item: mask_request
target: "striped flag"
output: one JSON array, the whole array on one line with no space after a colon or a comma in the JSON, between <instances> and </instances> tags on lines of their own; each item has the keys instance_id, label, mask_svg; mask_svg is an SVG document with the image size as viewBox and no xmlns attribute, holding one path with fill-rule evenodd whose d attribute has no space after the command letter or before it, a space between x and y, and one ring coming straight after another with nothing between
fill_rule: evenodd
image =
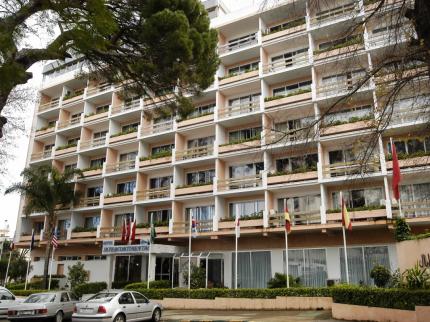
<instances>
[{"instance_id":1,"label":"striped flag","mask_svg":"<svg viewBox=\"0 0 430 322\"><path fill-rule=\"evenodd\" d=\"M240 236L240 218L241 217L237 216L235 222L235 230L236 238L239 238Z\"/></svg>"},{"instance_id":2,"label":"striped flag","mask_svg":"<svg viewBox=\"0 0 430 322\"><path fill-rule=\"evenodd\" d=\"M401 179L400 167L399 165L396 148L392 140L391 139L392 160L393 174L392 185L393 195L396 200L399 200L400 198L399 186Z\"/></svg>"},{"instance_id":3,"label":"striped flag","mask_svg":"<svg viewBox=\"0 0 430 322\"><path fill-rule=\"evenodd\" d=\"M289 213L288 208L289 207L285 206L284 219L285 217L285 229L287 233L290 233L291 231L291 218Z\"/></svg>"},{"instance_id":4,"label":"striped flag","mask_svg":"<svg viewBox=\"0 0 430 322\"><path fill-rule=\"evenodd\" d=\"M57 235L57 230L56 227L53 231L51 240L51 244L53 247L55 249L59 247Z\"/></svg>"},{"instance_id":5,"label":"striped flag","mask_svg":"<svg viewBox=\"0 0 430 322\"><path fill-rule=\"evenodd\" d=\"M136 232L136 221L134 220L131 225L132 225L131 228L131 233L130 240L132 244L135 240Z\"/></svg>"},{"instance_id":6,"label":"striped flag","mask_svg":"<svg viewBox=\"0 0 430 322\"><path fill-rule=\"evenodd\" d=\"M349 230L352 230L352 223L349 216L344 198L343 199L343 195L341 200L342 212L342 223L343 227L344 227Z\"/></svg>"}]
</instances>

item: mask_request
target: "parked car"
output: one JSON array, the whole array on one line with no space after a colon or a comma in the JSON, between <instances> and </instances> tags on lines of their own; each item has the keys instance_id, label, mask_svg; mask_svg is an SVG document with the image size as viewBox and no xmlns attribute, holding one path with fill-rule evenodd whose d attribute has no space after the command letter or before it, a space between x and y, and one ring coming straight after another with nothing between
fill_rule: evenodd
<instances>
[{"instance_id":1,"label":"parked car","mask_svg":"<svg viewBox=\"0 0 430 322\"><path fill-rule=\"evenodd\" d=\"M61 322L66 319L70 319L73 313L74 305L78 302L78 298L73 293L65 291L54 291L56 292L39 293L33 294L29 296L21 303L9 308L7 318L11 321L23 321L28 320L34 321L54 318L55 322Z\"/></svg>"},{"instance_id":2,"label":"parked car","mask_svg":"<svg viewBox=\"0 0 430 322\"><path fill-rule=\"evenodd\" d=\"M100 292L92 297L83 302L76 304L72 318L72 322L126 322L148 320L156 322L160 321L163 308L160 304L148 300L143 294L134 291L114 290L109 290Z\"/></svg>"},{"instance_id":3,"label":"parked car","mask_svg":"<svg viewBox=\"0 0 430 322\"><path fill-rule=\"evenodd\" d=\"M0 319L6 319L9 307L14 305L18 303L14 295L8 289L4 287L0 287Z\"/></svg>"}]
</instances>

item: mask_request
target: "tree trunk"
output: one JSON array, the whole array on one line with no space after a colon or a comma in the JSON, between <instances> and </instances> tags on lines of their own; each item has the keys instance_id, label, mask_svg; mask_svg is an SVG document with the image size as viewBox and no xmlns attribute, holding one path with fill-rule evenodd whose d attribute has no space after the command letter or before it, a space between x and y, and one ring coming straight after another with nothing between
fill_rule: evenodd
<instances>
[{"instance_id":1,"label":"tree trunk","mask_svg":"<svg viewBox=\"0 0 430 322\"><path fill-rule=\"evenodd\" d=\"M44 231L44 239L47 242L45 252L44 270L43 277L43 282L45 289L48 289L49 279L49 267L51 255L52 247L51 243L52 235L52 231L56 221L56 217L55 212L51 212L53 213L48 214L47 226Z\"/></svg>"}]
</instances>

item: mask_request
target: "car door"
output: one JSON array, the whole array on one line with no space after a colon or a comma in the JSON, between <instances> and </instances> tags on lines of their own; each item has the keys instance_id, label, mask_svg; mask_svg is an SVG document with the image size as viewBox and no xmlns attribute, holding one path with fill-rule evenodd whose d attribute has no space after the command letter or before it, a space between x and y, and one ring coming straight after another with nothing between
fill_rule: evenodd
<instances>
[{"instance_id":1,"label":"car door","mask_svg":"<svg viewBox=\"0 0 430 322\"><path fill-rule=\"evenodd\" d=\"M138 308L135 302L133 297L130 292L125 292L123 293L122 293L118 300L121 310L125 313L126 317L126 321L134 321L138 320Z\"/></svg>"},{"instance_id":2,"label":"car door","mask_svg":"<svg viewBox=\"0 0 430 322\"><path fill-rule=\"evenodd\" d=\"M148 299L143 295L140 293L136 292L132 292L133 295L136 303L137 307L138 314L140 319L147 319L152 317L152 304L150 304Z\"/></svg>"},{"instance_id":3,"label":"car door","mask_svg":"<svg viewBox=\"0 0 430 322\"><path fill-rule=\"evenodd\" d=\"M69 292L62 292L60 296L60 306L63 311L65 319L66 318L70 318L73 312L73 304L70 300L68 293Z\"/></svg>"},{"instance_id":4,"label":"car door","mask_svg":"<svg viewBox=\"0 0 430 322\"><path fill-rule=\"evenodd\" d=\"M8 290L4 289L0 289L0 316L7 316L7 313L8 307L15 304L15 299L14 295L9 292Z\"/></svg>"}]
</instances>

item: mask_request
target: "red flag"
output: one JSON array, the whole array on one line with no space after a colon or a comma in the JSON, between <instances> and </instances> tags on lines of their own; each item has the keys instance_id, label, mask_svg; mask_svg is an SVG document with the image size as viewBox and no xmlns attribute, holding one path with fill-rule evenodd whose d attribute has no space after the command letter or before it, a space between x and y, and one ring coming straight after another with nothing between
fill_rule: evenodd
<instances>
[{"instance_id":1,"label":"red flag","mask_svg":"<svg viewBox=\"0 0 430 322\"><path fill-rule=\"evenodd\" d=\"M131 220L127 219L126 230L126 236L125 241L127 244L130 238L131 232L130 221Z\"/></svg>"},{"instance_id":2,"label":"red flag","mask_svg":"<svg viewBox=\"0 0 430 322\"><path fill-rule=\"evenodd\" d=\"M136 228L136 223L134 220L132 223L131 233L131 237L130 237L132 244L135 240Z\"/></svg>"},{"instance_id":3,"label":"red flag","mask_svg":"<svg viewBox=\"0 0 430 322\"><path fill-rule=\"evenodd\" d=\"M126 240L126 229L125 218L122 222L122 231L121 240L124 244Z\"/></svg>"},{"instance_id":4,"label":"red flag","mask_svg":"<svg viewBox=\"0 0 430 322\"><path fill-rule=\"evenodd\" d=\"M393 195L396 200L400 200L399 184L401 180L401 176L399 164L397 155L396 148L393 142L392 141L391 145L393 172L392 185Z\"/></svg>"}]
</instances>

